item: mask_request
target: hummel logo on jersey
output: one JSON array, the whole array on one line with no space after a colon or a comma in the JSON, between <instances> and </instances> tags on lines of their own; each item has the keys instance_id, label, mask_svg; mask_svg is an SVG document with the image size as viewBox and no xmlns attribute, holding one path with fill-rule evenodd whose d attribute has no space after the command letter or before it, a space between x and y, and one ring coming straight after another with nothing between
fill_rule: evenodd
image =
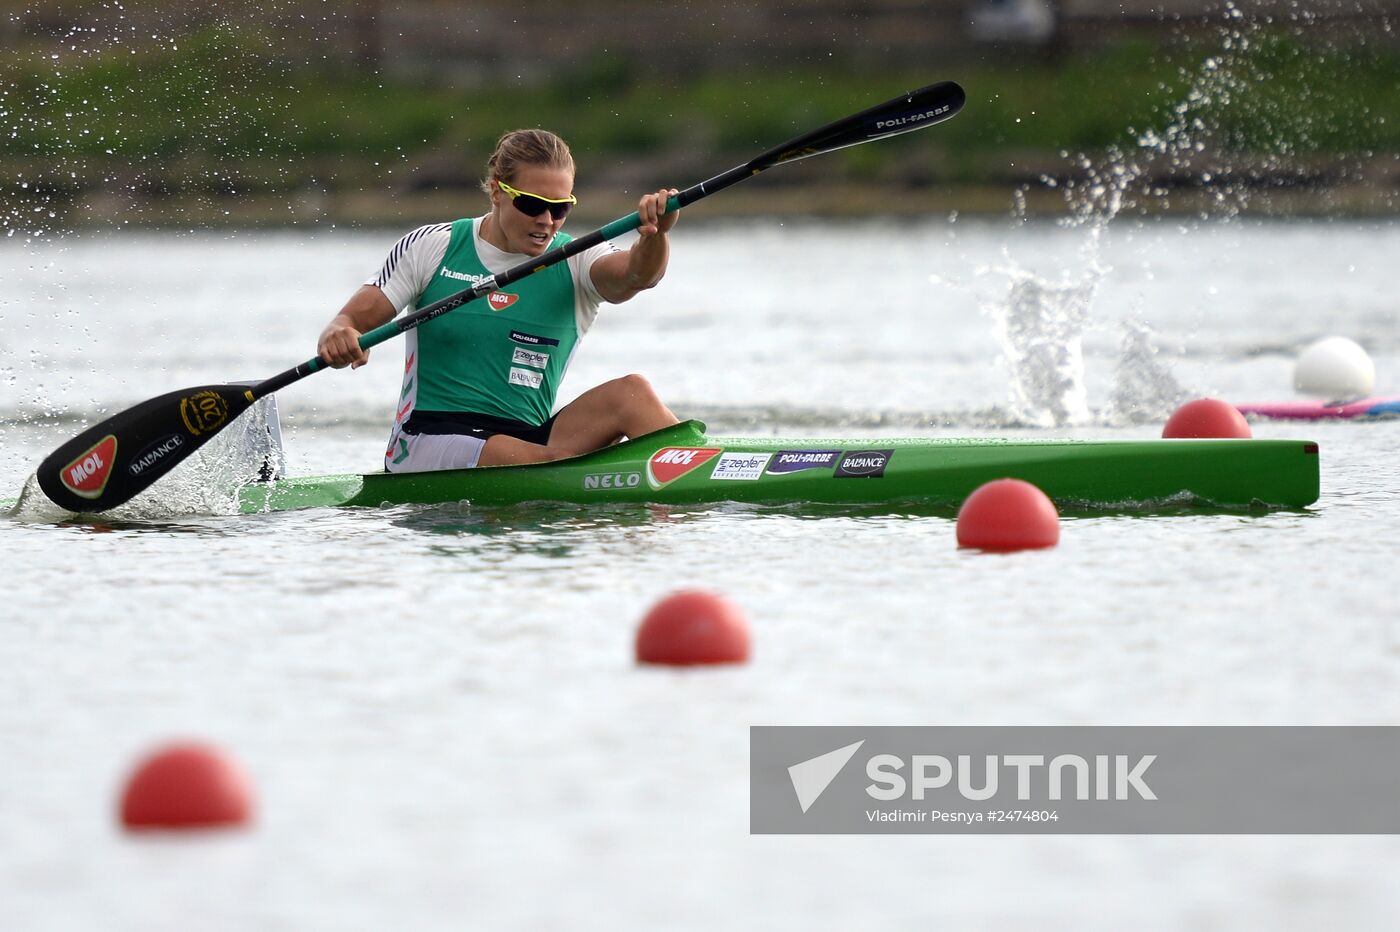
<instances>
[{"instance_id":1,"label":"hummel logo on jersey","mask_svg":"<svg viewBox=\"0 0 1400 932\"><path fill-rule=\"evenodd\" d=\"M485 280L488 276L472 273L464 273L444 267L440 269L439 274L447 278L477 284Z\"/></svg>"}]
</instances>

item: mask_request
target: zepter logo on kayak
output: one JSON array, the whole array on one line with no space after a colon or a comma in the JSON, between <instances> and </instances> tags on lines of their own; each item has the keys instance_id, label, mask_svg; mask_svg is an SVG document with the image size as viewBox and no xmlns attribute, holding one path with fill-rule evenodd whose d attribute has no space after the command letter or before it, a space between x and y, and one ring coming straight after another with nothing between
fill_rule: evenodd
<instances>
[{"instance_id":1,"label":"zepter logo on kayak","mask_svg":"<svg viewBox=\"0 0 1400 932\"><path fill-rule=\"evenodd\" d=\"M206 390L194 394L181 400L180 411L183 422L192 435L197 437L220 428L228 417L228 405L219 393L211 390Z\"/></svg>"},{"instance_id":2,"label":"zepter logo on kayak","mask_svg":"<svg viewBox=\"0 0 1400 932\"><path fill-rule=\"evenodd\" d=\"M80 454L61 471L61 481L65 487L76 495L91 500L99 498L105 489L113 468L117 446L116 436L108 434L87 450Z\"/></svg>"},{"instance_id":3,"label":"zepter logo on kayak","mask_svg":"<svg viewBox=\"0 0 1400 932\"><path fill-rule=\"evenodd\" d=\"M506 309L512 305L519 299L519 295L500 292L491 292L487 297L487 302L494 312Z\"/></svg>"},{"instance_id":4,"label":"zepter logo on kayak","mask_svg":"<svg viewBox=\"0 0 1400 932\"><path fill-rule=\"evenodd\" d=\"M723 451L718 448L665 447L653 454L647 465L647 479L653 489L660 489L702 465Z\"/></svg>"}]
</instances>

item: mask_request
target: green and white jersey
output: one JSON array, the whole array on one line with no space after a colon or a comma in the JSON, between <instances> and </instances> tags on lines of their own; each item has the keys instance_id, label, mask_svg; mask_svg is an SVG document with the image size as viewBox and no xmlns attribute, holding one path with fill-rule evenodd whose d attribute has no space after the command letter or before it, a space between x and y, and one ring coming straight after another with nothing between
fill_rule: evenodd
<instances>
[{"instance_id":1,"label":"green and white jersey","mask_svg":"<svg viewBox=\"0 0 1400 932\"><path fill-rule=\"evenodd\" d=\"M559 386L577 345L592 324L602 300L589 274L593 262L617 249L607 242L428 322L406 334L404 379L393 435L414 410L478 413L539 426L551 416ZM528 256L502 252L480 238L481 217L423 227L406 235L395 246L378 274L366 283L380 287L397 310L427 306L527 260ZM572 238L558 233L550 248L565 244Z\"/></svg>"}]
</instances>

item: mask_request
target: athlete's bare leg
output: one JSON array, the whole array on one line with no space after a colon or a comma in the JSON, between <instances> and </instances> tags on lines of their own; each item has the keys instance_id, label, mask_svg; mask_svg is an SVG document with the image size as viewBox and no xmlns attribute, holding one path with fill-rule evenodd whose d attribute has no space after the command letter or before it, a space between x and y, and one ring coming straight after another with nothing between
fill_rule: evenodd
<instances>
[{"instance_id":1,"label":"athlete's bare leg","mask_svg":"<svg viewBox=\"0 0 1400 932\"><path fill-rule=\"evenodd\" d=\"M534 444L502 434L491 437L483 448L478 462L480 466L543 462L577 455L606 447L624 438L635 437L679 423L678 419L660 399L644 376L633 374L604 383L589 390L563 408L554 423L548 445Z\"/></svg>"}]
</instances>

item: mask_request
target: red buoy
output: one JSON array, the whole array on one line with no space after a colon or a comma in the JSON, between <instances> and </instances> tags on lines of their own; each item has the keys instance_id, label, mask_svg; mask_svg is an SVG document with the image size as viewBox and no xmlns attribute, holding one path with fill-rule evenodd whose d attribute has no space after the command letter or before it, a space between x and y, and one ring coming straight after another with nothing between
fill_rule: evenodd
<instances>
[{"instance_id":1,"label":"red buoy","mask_svg":"<svg viewBox=\"0 0 1400 932\"><path fill-rule=\"evenodd\" d=\"M128 780L122 797L120 815L123 825L130 829L186 829L245 825L250 820L253 807L250 781L239 766L217 749L195 742L181 742L164 747L143 760Z\"/></svg>"},{"instance_id":2,"label":"red buoy","mask_svg":"<svg viewBox=\"0 0 1400 932\"><path fill-rule=\"evenodd\" d=\"M1052 547L1058 543L1060 531L1057 511L1052 501L1037 486L1021 480L1008 478L989 482L979 487L965 501L958 512L956 534L959 546L994 551L1008 551Z\"/></svg>"},{"instance_id":3,"label":"red buoy","mask_svg":"<svg viewBox=\"0 0 1400 932\"><path fill-rule=\"evenodd\" d=\"M1162 432L1162 438L1227 438L1246 439L1252 437L1252 432L1243 415L1233 405L1218 399L1205 398L1189 401L1177 408L1167 421Z\"/></svg>"},{"instance_id":4,"label":"red buoy","mask_svg":"<svg viewBox=\"0 0 1400 932\"><path fill-rule=\"evenodd\" d=\"M705 591L683 590L670 595L652 607L641 623L636 636L636 658L641 663L677 665L741 663L748 659L750 647L749 626L741 610L726 598Z\"/></svg>"}]
</instances>

